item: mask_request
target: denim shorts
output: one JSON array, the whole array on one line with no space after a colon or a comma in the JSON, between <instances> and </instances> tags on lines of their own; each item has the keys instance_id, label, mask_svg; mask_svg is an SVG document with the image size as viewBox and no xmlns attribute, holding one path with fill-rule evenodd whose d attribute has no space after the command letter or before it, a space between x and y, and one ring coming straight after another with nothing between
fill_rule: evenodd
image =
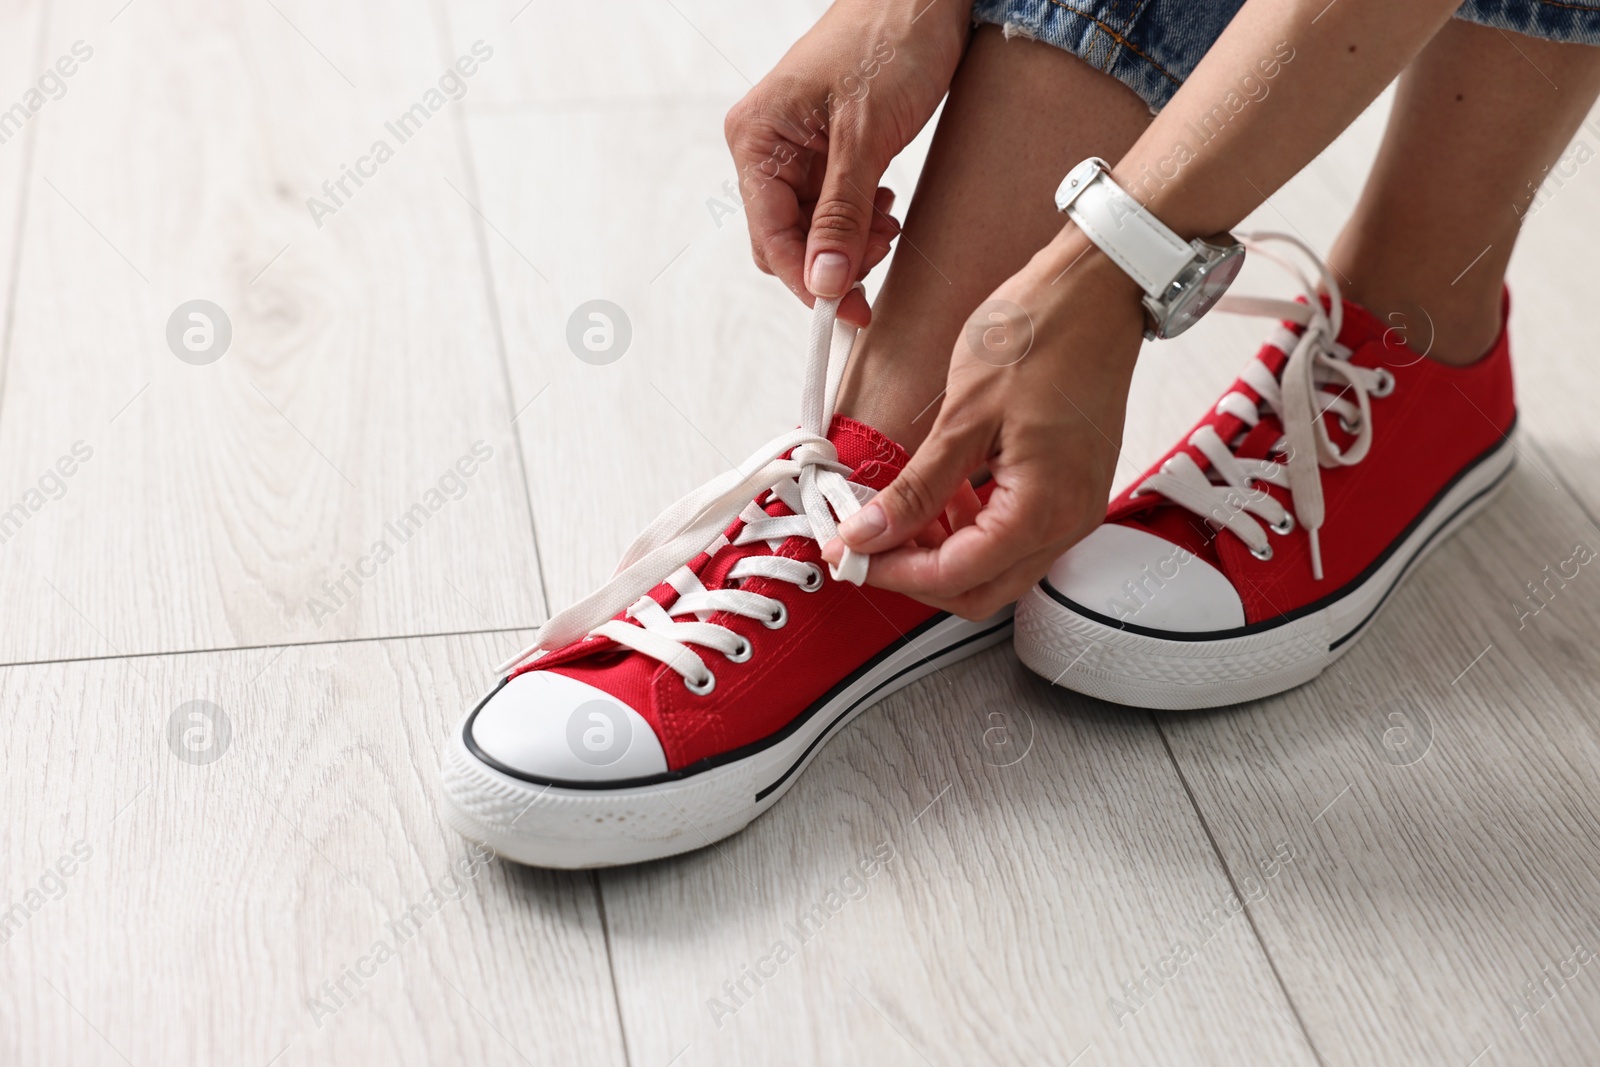
<instances>
[{"instance_id":1,"label":"denim shorts","mask_svg":"<svg viewBox=\"0 0 1600 1067\"><path fill-rule=\"evenodd\" d=\"M1001 25L1007 33L1037 39L1066 50L1129 86L1156 111L1166 104L1243 5L1244 0L976 0L973 21ZM1475 23L1555 41L1600 45L1600 0L1465 0L1455 16Z\"/></svg>"}]
</instances>

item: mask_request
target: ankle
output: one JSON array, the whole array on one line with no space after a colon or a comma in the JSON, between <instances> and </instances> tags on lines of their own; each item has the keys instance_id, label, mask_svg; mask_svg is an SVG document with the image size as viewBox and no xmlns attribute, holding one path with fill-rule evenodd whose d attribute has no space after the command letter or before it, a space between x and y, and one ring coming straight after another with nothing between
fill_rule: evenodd
<instances>
[{"instance_id":1,"label":"ankle","mask_svg":"<svg viewBox=\"0 0 1600 1067\"><path fill-rule=\"evenodd\" d=\"M836 412L874 428L912 453L925 440L937 416L948 363L948 345L943 347L941 359L928 360L929 345L913 336L890 340L890 331L879 329L876 317L873 326L864 332L854 348L836 403Z\"/></svg>"},{"instance_id":2,"label":"ankle","mask_svg":"<svg viewBox=\"0 0 1600 1067\"><path fill-rule=\"evenodd\" d=\"M1491 291L1455 293L1450 291L1426 293L1401 287L1372 287L1355 285L1345 292L1346 298L1368 310L1390 329L1389 339L1401 341L1419 355L1448 366L1462 367L1476 362L1492 348L1502 329L1501 289L1497 287Z\"/></svg>"},{"instance_id":3,"label":"ankle","mask_svg":"<svg viewBox=\"0 0 1600 1067\"><path fill-rule=\"evenodd\" d=\"M1469 239L1449 228L1414 232L1405 228L1405 215L1374 209L1357 211L1328 257L1339 279L1344 297L1367 309L1390 330L1389 338L1401 340L1416 353L1445 365L1466 367L1490 351L1501 331L1504 278L1516 232L1473 233Z\"/></svg>"}]
</instances>

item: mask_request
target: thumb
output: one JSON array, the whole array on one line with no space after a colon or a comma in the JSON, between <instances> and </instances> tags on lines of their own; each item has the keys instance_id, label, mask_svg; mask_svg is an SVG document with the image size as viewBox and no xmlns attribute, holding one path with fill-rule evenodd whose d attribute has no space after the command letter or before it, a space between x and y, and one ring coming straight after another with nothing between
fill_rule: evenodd
<instances>
[{"instance_id":1,"label":"thumb","mask_svg":"<svg viewBox=\"0 0 1600 1067\"><path fill-rule=\"evenodd\" d=\"M840 526L840 538L854 551L868 554L888 550L909 541L942 515L948 503L956 497L968 477L984 460L978 437L968 433L958 433L936 424L931 434L892 483Z\"/></svg>"},{"instance_id":2,"label":"thumb","mask_svg":"<svg viewBox=\"0 0 1600 1067\"><path fill-rule=\"evenodd\" d=\"M875 194L882 169L868 159L854 136L841 132L831 142L827 158L827 168L818 200L813 211L807 242L805 283L809 292L818 297L839 298L847 293L862 269L873 219Z\"/></svg>"}]
</instances>

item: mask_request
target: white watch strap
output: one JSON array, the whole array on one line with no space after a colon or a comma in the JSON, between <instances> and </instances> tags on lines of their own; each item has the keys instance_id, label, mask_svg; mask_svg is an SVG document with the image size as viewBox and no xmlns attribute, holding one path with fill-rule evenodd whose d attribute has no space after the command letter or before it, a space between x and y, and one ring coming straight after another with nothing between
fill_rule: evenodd
<instances>
[{"instance_id":1,"label":"white watch strap","mask_svg":"<svg viewBox=\"0 0 1600 1067\"><path fill-rule=\"evenodd\" d=\"M1152 297L1162 297L1181 271L1196 259L1195 250L1110 179L1105 161L1092 157L1073 168L1058 188L1056 199L1058 209L1066 213L1078 227Z\"/></svg>"}]
</instances>

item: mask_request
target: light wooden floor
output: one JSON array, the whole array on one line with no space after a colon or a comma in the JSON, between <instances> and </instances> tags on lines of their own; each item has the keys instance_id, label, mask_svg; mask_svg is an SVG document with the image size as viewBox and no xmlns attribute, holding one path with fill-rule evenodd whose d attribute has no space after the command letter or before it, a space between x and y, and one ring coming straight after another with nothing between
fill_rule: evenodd
<instances>
[{"instance_id":1,"label":"light wooden floor","mask_svg":"<svg viewBox=\"0 0 1600 1067\"><path fill-rule=\"evenodd\" d=\"M445 733L545 614L593 587L649 516L794 420L804 309L748 264L742 221L707 209L734 173L721 144L721 114L816 15L818 0L753 9L727 0L592 5L496 0L449 2L14 0L0 9L0 108L81 39L94 54L0 153L0 280L5 326L0 402L0 512L45 482L46 501L0 549L0 789L5 801L0 907L22 917L0 932L0 1061L9 1064L967 1064L1592 1064L1600 1054L1600 746L1600 578L1586 572L1522 628L1523 584L1600 539L1600 431L1594 322L1600 170L1582 169L1530 224L1515 267L1524 461L1501 502L1418 571L1365 642L1317 682L1278 699L1205 715L1146 716L1053 691L998 649L901 693L850 728L774 812L722 847L636 870L566 876L471 860L435 811L437 760ZM1144 466L1210 400L1256 345L1259 326L1219 320L1146 356L1129 421L1126 471ZM1382 104L1253 220L1327 246L1374 148ZM494 50L467 88L318 227L305 206L480 39ZM625 307L635 336L623 360L601 368L575 360L563 340L570 309L597 296ZM315 610L318 599L442 479L454 494L336 611ZM232 320L231 349L206 367L176 360L164 337L174 307L212 299ZM227 717L204 765L177 758L171 723L198 699ZM1394 763L1382 735L1409 727L1422 758ZM79 443L93 454L60 484L45 475ZM476 444L493 455L467 480L445 477ZM910 190L921 145L895 165L894 185ZM893 857L869 881L851 873L873 853ZM794 958L753 980L781 941Z\"/></svg>"}]
</instances>

